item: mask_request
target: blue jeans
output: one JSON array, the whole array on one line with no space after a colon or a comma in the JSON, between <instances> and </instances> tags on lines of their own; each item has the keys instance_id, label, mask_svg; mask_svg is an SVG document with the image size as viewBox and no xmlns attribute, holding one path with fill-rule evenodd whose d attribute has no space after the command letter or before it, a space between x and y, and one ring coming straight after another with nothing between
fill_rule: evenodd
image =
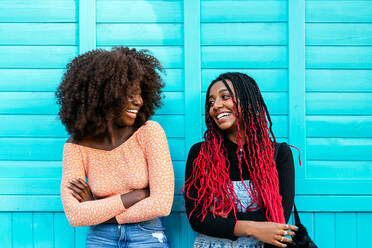
<instances>
[{"instance_id":1,"label":"blue jeans","mask_svg":"<svg viewBox=\"0 0 372 248\"><path fill-rule=\"evenodd\" d=\"M261 248L263 247L263 243L255 238L254 237L250 237L244 236L238 237L238 239L234 241L227 239L213 237L202 234L198 234L196 238L194 243L193 248Z\"/></svg>"},{"instance_id":2,"label":"blue jeans","mask_svg":"<svg viewBox=\"0 0 372 248\"><path fill-rule=\"evenodd\" d=\"M138 223L117 225L119 224L100 224L95 226L91 226L87 235L86 248L131 248L135 247L148 248L169 248L168 238L165 232L165 228L161 219L155 219Z\"/></svg>"}]
</instances>

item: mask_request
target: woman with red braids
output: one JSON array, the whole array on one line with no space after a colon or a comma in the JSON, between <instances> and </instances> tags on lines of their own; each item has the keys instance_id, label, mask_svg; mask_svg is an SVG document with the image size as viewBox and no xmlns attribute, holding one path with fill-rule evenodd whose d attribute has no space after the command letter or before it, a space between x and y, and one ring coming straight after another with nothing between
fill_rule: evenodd
<instances>
[{"instance_id":1,"label":"woman with red braids","mask_svg":"<svg viewBox=\"0 0 372 248\"><path fill-rule=\"evenodd\" d=\"M184 191L186 210L192 228L199 233L193 247L225 247L258 248L274 246L279 247L286 247L298 227L286 224L289 219L294 199L294 170L292 154L289 146L285 143L280 144L276 161L274 155L276 141L272 129L271 118L256 82L246 74L238 73L226 73L221 75L211 83L206 93L205 118L207 129L204 135L204 142L197 143L190 150L186 167Z\"/></svg>"}]
</instances>

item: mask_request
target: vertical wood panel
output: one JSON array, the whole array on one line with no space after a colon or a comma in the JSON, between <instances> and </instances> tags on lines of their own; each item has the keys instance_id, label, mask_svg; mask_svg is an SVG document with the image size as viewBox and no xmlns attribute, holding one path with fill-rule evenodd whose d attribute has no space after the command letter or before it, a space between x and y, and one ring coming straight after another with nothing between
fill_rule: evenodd
<instances>
[{"instance_id":1,"label":"vertical wood panel","mask_svg":"<svg viewBox=\"0 0 372 248\"><path fill-rule=\"evenodd\" d=\"M65 216L64 212L56 212L58 213L54 213L54 224L53 228L54 230L54 248L70 248L75 247L75 239L74 235L75 235L74 229L68 222Z\"/></svg>"},{"instance_id":2,"label":"vertical wood panel","mask_svg":"<svg viewBox=\"0 0 372 248\"><path fill-rule=\"evenodd\" d=\"M200 33L200 0L188 0L184 2L184 39L185 73L185 128L185 138L186 146L185 153L187 153L193 144L200 140L202 131L201 118L201 108L202 104L201 97L201 64Z\"/></svg>"},{"instance_id":3,"label":"vertical wood panel","mask_svg":"<svg viewBox=\"0 0 372 248\"><path fill-rule=\"evenodd\" d=\"M1 244L3 248L11 248L12 246L11 242L12 232L12 214L8 212L9 213L1 213L0 211L0 244Z\"/></svg>"},{"instance_id":4,"label":"vertical wood panel","mask_svg":"<svg viewBox=\"0 0 372 248\"><path fill-rule=\"evenodd\" d=\"M86 243L86 239L88 231L89 231L89 227L78 227L76 228L75 229L75 247L77 248L81 248L85 247Z\"/></svg>"},{"instance_id":5,"label":"vertical wood panel","mask_svg":"<svg viewBox=\"0 0 372 248\"><path fill-rule=\"evenodd\" d=\"M335 248L335 214L333 213L316 213L314 217L315 226L314 231L315 243L319 246L317 247Z\"/></svg>"},{"instance_id":6,"label":"vertical wood panel","mask_svg":"<svg viewBox=\"0 0 372 248\"><path fill-rule=\"evenodd\" d=\"M87 52L96 48L96 0L79 0L79 44L80 48L79 50L80 54Z\"/></svg>"},{"instance_id":7,"label":"vertical wood panel","mask_svg":"<svg viewBox=\"0 0 372 248\"><path fill-rule=\"evenodd\" d=\"M53 219L53 213L46 213L40 212L42 213L33 213L33 227L32 225L34 235L33 242L33 247L36 248L50 248L54 246L54 241L53 224L54 220Z\"/></svg>"},{"instance_id":8,"label":"vertical wood panel","mask_svg":"<svg viewBox=\"0 0 372 248\"><path fill-rule=\"evenodd\" d=\"M336 247L356 247L357 245L357 221L356 214L354 213L336 213L336 228L335 232L336 234L335 239L336 243Z\"/></svg>"},{"instance_id":9,"label":"vertical wood panel","mask_svg":"<svg viewBox=\"0 0 372 248\"><path fill-rule=\"evenodd\" d=\"M371 227L372 213L357 213L357 228L355 231L357 235L357 248L363 248L370 247L371 245Z\"/></svg>"},{"instance_id":10,"label":"vertical wood panel","mask_svg":"<svg viewBox=\"0 0 372 248\"><path fill-rule=\"evenodd\" d=\"M288 0L289 14L289 23L288 21L289 31L289 143L301 149L302 161L305 165L306 160L306 156L305 109L305 0ZM305 168L296 167L296 178L305 178ZM295 165L298 165L298 160L295 158ZM296 152L293 156L297 157Z\"/></svg>"},{"instance_id":11,"label":"vertical wood panel","mask_svg":"<svg viewBox=\"0 0 372 248\"><path fill-rule=\"evenodd\" d=\"M33 218L32 213L25 213L19 212L21 213L13 213L12 220L12 246L15 248L21 247L24 248L33 248Z\"/></svg>"}]
</instances>

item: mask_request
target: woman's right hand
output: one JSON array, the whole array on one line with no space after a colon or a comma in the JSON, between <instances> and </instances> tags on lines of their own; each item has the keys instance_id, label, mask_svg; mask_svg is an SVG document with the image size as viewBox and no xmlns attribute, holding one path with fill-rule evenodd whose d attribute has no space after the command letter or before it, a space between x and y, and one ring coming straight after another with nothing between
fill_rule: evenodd
<instances>
[{"instance_id":1,"label":"woman's right hand","mask_svg":"<svg viewBox=\"0 0 372 248\"><path fill-rule=\"evenodd\" d=\"M288 246L284 243L290 243L293 239L286 237L288 236L292 237L294 235L294 231L296 231L299 229L293 225L274 223L276 222L266 222L244 221L238 221L236 227L241 230L235 230L238 232L243 233L248 236L252 236L256 238L265 243L277 246L278 247L284 247Z\"/></svg>"}]
</instances>

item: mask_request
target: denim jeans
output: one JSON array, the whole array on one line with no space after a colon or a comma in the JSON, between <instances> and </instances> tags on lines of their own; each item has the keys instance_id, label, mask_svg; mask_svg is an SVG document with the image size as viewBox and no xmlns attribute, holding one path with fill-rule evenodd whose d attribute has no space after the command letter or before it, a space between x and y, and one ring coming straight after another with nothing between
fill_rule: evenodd
<instances>
[{"instance_id":1,"label":"denim jeans","mask_svg":"<svg viewBox=\"0 0 372 248\"><path fill-rule=\"evenodd\" d=\"M100 224L95 226L91 226L87 235L86 248L131 248L135 247L148 248L169 248L168 238L165 232L165 228L161 218L155 219L138 223L126 224Z\"/></svg>"},{"instance_id":2,"label":"denim jeans","mask_svg":"<svg viewBox=\"0 0 372 248\"><path fill-rule=\"evenodd\" d=\"M198 234L198 235L195 240L193 248L261 248L263 247L263 243L253 237L249 237L243 236L238 238L237 240L233 241L229 239L218 238L202 234Z\"/></svg>"}]
</instances>

